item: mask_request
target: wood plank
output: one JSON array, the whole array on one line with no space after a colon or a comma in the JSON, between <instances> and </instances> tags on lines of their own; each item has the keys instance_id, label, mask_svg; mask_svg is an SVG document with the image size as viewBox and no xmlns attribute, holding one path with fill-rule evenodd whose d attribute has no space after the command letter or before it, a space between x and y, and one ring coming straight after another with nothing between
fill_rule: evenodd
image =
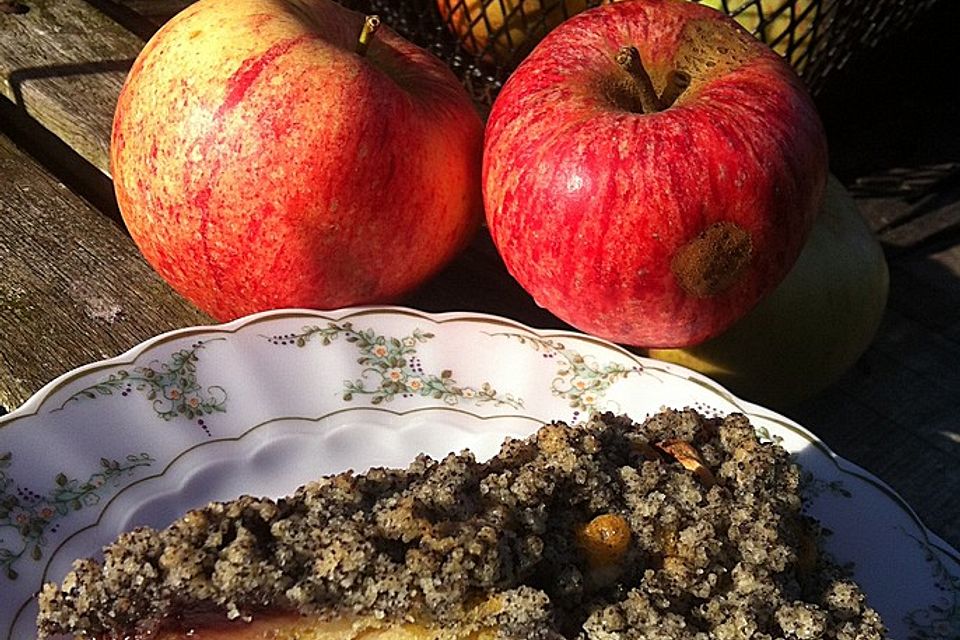
<instances>
[{"instance_id":1,"label":"wood plank","mask_svg":"<svg viewBox=\"0 0 960 640\"><path fill-rule=\"evenodd\" d=\"M856 399L872 411L898 424L903 430L927 441L932 448L939 448L956 459L960 466L960 448L953 443L943 441L938 429L929 424L930 417L942 414L951 409L960 415L960 394L956 393L960 385L960 344L944 338L891 309L885 316L882 329L870 349L863 357L857 370L840 381L837 385L849 396Z\"/></svg>"},{"instance_id":2,"label":"wood plank","mask_svg":"<svg viewBox=\"0 0 960 640\"><path fill-rule=\"evenodd\" d=\"M26 13L0 14L0 91L95 166L107 173L110 130L117 97L128 70L143 45L143 40L118 24L84 0L34 0L25 4L30 8Z\"/></svg>"},{"instance_id":3,"label":"wood plank","mask_svg":"<svg viewBox=\"0 0 960 640\"><path fill-rule=\"evenodd\" d=\"M121 218L111 177L83 158L62 140L0 94L0 133L7 135L14 144L28 151L29 155L95 208L122 226Z\"/></svg>"},{"instance_id":4,"label":"wood plank","mask_svg":"<svg viewBox=\"0 0 960 640\"><path fill-rule=\"evenodd\" d=\"M114 0L115 4L121 5L130 11L146 19L157 27L162 25L177 13L193 3L194 0Z\"/></svg>"},{"instance_id":5,"label":"wood plank","mask_svg":"<svg viewBox=\"0 0 960 640\"><path fill-rule=\"evenodd\" d=\"M938 239L949 238L953 241L960 237L960 192L954 192L952 201L945 198L948 194L938 193L934 198L937 202L927 204L908 221L882 232L880 236L888 256L893 257L936 243Z\"/></svg>"},{"instance_id":6,"label":"wood plank","mask_svg":"<svg viewBox=\"0 0 960 640\"><path fill-rule=\"evenodd\" d=\"M0 405L12 410L55 376L84 364L118 354L154 335L175 328L212 322L210 318L179 297L155 274L123 231L63 186L4 137L0 135L0 173L5 179L0 195L0 305Z\"/></svg>"},{"instance_id":7,"label":"wood plank","mask_svg":"<svg viewBox=\"0 0 960 640\"><path fill-rule=\"evenodd\" d=\"M960 494L956 490L956 471L960 458L960 437L957 433L957 403L943 403L947 416L928 414L925 420L901 412L897 421L884 414L885 408L873 406L870 392L863 394L856 392L859 387L868 383L876 375L885 379L883 383L887 392L896 390L901 379L898 375L891 384L887 371L874 373L877 353L871 349L860 364L846 375L843 380L811 400L787 412L789 416L812 431L839 455L871 472L889 484L917 513L926 525L956 548L960 547ZM910 397L906 391L896 399L916 409L926 407L926 396ZM925 436L915 433L916 426L924 423L930 426Z\"/></svg>"},{"instance_id":8,"label":"wood plank","mask_svg":"<svg viewBox=\"0 0 960 640\"><path fill-rule=\"evenodd\" d=\"M920 254L893 260L890 264L891 285L888 306L904 316L921 324L929 331L940 334L947 328L960 323L960 276L955 270L960 259L960 244L951 248L928 255Z\"/></svg>"}]
</instances>

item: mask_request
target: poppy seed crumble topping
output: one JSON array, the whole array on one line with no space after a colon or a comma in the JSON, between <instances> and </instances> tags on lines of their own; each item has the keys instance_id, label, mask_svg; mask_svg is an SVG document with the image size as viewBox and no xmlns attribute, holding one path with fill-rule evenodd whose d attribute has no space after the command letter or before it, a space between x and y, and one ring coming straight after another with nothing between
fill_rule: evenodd
<instances>
[{"instance_id":1,"label":"poppy seed crumble topping","mask_svg":"<svg viewBox=\"0 0 960 640\"><path fill-rule=\"evenodd\" d=\"M498 455L479 463L469 451L437 461L421 455L405 469L374 468L363 474L347 472L320 479L279 500L246 496L192 511L164 530L137 529L105 548L103 561L79 560L61 584L46 584L40 594L39 637L63 635L106 640L144 637L180 626L184 618L234 620L236 625L277 613L321 621L368 618L385 625L416 622L437 638L628 640L838 639L867 640L885 638L883 625L857 585L817 547L818 525L802 515L798 470L779 444L760 442L745 415L707 418L692 410L665 410L640 423L607 413L575 425L549 423L528 439L506 441Z\"/></svg>"}]
</instances>

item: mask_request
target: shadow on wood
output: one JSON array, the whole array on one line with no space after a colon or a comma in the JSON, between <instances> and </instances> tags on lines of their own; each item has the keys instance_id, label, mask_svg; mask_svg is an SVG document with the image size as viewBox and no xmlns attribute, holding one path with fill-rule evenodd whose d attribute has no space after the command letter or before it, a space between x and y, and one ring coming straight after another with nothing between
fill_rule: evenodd
<instances>
[{"instance_id":1,"label":"shadow on wood","mask_svg":"<svg viewBox=\"0 0 960 640\"><path fill-rule=\"evenodd\" d=\"M15 70L9 74L8 81L16 104L21 107L25 107L22 87L27 82L33 80L83 75L92 75L115 72L127 72L133 64L134 59L124 59L122 60L109 60L71 64L59 64Z\"/></svg>"},{"instance_id":2,"label":"shadow on wood","mask_svg":"<svg viewBox=\"0 0 960 640\"><path fill-rule=\"evenodd\" d=\"M157 21L150 20L139 12L124 5L110 0L84 0L90 5L109 17L129 31L145 41L149 39L157 29ZM159 2L151 3L159 6L164 4Z\"/></svg>"},{"instance_id":3,"label":"shadow on wood","mask_svg":"<svg viewBox=\"0 0 960 640\"><path fill-rule=\"evenodd\" d=\"M31 117L22 106L15 105L5 97L0 96L0 133L6 134L19 148L25 149L71 190L80 196L113 221L116 225L125 230L115 198L112 181L109 176L85 159L59 137L51 132Z\"/></svg>"}]
</instances>

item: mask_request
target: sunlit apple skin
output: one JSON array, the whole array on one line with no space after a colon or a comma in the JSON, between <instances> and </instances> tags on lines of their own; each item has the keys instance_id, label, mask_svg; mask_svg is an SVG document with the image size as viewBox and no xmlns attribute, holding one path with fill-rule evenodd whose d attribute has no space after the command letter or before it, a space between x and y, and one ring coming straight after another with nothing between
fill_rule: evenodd
<instances>
[{"instance_id":1,"label":"sunlit apple skin","mask_svg":"<svg viewBox=\"0 0 960 640\"><path fill-rule=\"evenodd\" d=\"M173 18L149 42L135 62L119 98L112 135L111 162L117 198L127 228L150 264L184 296L221 321L276 307L328 308L395 300L434 274L467 242L482 218L480 172L483 124L463 87L439 59L399 37L385 25L376 33L364 57L355 52L364 17L327 0L201 0Z\"/></svg>"},{"instance_id":2,"label":"sunlit apple skin","mask_svg":"<svg viewBox=\"0 0 960 640\"><path fill-rule=\"evenodd\" d=\"M822 123L800 79L784 60L725 16L709 8L677 0L639 0L594 8L571 18L549 34L511 76L493 105L486 129L483 184L486 215L492 237L511 274L544 307L580 330L622 343L651 347L686 347L718 334L746 313L781 281L800 253L822 199L827 172L827 148ZM614 60L619 47L636 46L659 93L669 71L679 68L691 75L691 84L671 107L655 113L632 113L610 97L612 85L626 76ZM740 250L731 262L722 245L728 239Z\"/></svg>"}]
</instances>

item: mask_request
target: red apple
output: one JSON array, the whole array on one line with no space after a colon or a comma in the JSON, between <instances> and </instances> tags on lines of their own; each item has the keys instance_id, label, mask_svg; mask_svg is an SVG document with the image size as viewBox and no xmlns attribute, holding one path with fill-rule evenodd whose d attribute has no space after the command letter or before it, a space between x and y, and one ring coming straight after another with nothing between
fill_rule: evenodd
<instances>
[{"instance_id":1,"label":"red apple","mask_svg":"<svg viewBox=\"0 0 960 640\"><path fill-rule=\"evenodd\" d=\"M150 264L187 299L222 320L269 308L292 306L326 308L394 300L434 274L466 243L482 217L481 185L482 121L462 86L441 61L383 26L358 46L365 18L329 0L201 0L174 17L148 43L132 67L116 108L110 159L119 206L128 229Z\"/></svg>"},{"instance_id":2,"label":"red apple","mask_svg":"<svg viewBox=\"0 0 960 640\"><path fill-rule=\"evenodd\" d=\"M800 79L786 62L721 12L680 0L638 0L599 7L575 16L550 33L510 77L493 106L486 129L483 181L487 221L493 238L510 272L538 303L577 328L614 341L649 347L686 347L718 334L745 314L783 279L799 254L821 203L827 174L826 138L818 114Z\"/></svg>"}]
</instances>

